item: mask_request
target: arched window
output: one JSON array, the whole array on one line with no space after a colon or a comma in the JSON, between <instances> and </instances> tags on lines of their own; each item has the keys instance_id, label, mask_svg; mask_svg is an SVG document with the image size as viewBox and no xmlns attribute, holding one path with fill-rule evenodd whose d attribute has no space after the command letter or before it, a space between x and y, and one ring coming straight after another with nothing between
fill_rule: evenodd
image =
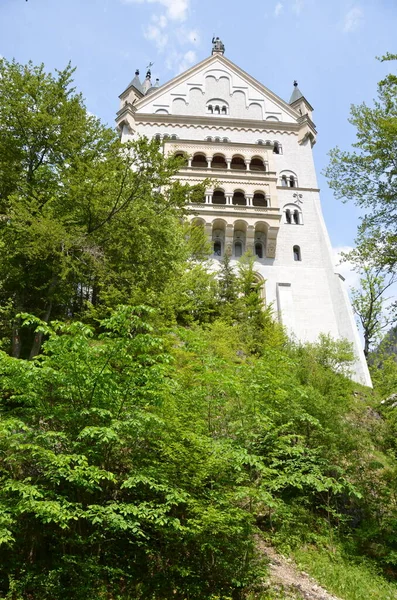
<instances>
[{"instance_id":1,"label":"arched window","mask_svg":"<svg viewBox=\"0 0 397 600\"><path fill-rule=\"evenodd\" d=\"M266 170L265 165L262 159L260 158L252 158L250 164L250 170L253 171L258 171L265 172Z\"/></svg>"},{"instance_id":2,"label":"arched window","mask_svg":"<svg viewBox=\"0 0 397 600\"><path fill-rule=\"evenodd\" d=\"M243 158L239 156L233 156L231 163L231 169L236 170L246 170L246 166L245 162Z\"/></svg>"},{"instance_id":3,"label":"arched window","mask_svg":"<svg viewBox=\"0 0 397 600\"><path fill-rule=\"evenodd\" d=\"M228 141L229 143L229 140L226 136L225 139L224 137L222 141L227 143Z\"/></svg>"},{"instance_id":4,"label":"arched window","mask_svg":"<svg viewBox=\"0 0 397 600\"><path fill-rule=\"evenodd\" d=\"M294 261L301 261L301 251L299 246L295 245L294 247L293 245L293 253Z\"/></svg>"},{"instance_id":5,"label":"arched window","mask_svg":"<svg viewBox=\"0 0 397 600\"><path fill-rule=\"evenodd\" d=\"M227 169L227 164L224 156L222 155L215 155L212 160L211 165L212 168L221 169Z\"/></svg>"},{"instance_id":6,"label":"arched window","mask_svg":"<svg viewBox=\"0 0 397 600\"><path fill-rule=\"evenodd\" d=\"M215 240L213 246L213 252L214 256L219 256L219 258L222 254L222 245L220 241L219 240Z\"/></svg>"},{"instance_id":7,"label":"arched window","mask_svg":"<svg viewBox=\"0 0 397 600\"><path fill-rule=\"evenodd\" d=\"M208 166L207 160L205 155L203 154L195 154L193 158L191 163L192 167L197 168L207 168Z\"/></svg>"},{"instance_id":8,"label":"arched window","mask_svg":"<svg viewBox=\"0 0 397 600\"><path fill-rule=\"evenodd\" d=\"M281 183L282 187L287 187L288 185L287 178L284 174L281 178Z\"/></svg>"},{"instance_id":9,"label":"arched window","mask_svg":"<svg viewBox=\"0 0 397 600\"><path fill-rule=\"evenodd\" d=\"M211 138L210 136L206 138L206 141L212 142L212 136Z\"/></svg>"},{"instance_id":10,"label":"arched window","mask_svg":"<svg viewBox=\"0 0 397 600\"><path fill-rule=\"evenodd\" d=\"M161 136L159 133L155 135L154 138L155 140L160 141L161 141Z\"/></svg>"},{"instance_id":11,"label":"arched window","mask_svg":"<svg viewBox=\"0 0 397 600\"><path fill-rule=\"evenodd\" d=\"M215 137L214 140L215 142L220 143L221 141L220 137Z\"/></svg>"},{"instance_id":12,"label":"arched window","mask_svg":"<svg viewBox=\"0 0 397 600\"><path fill-rule=\"evenodd\" d=\"M292 218L290 209L287 209L285 213L286 217L286 222L287 224L291 224L292 222Z\"/></svg>"},{"instance_id":13,"label":"arched window","mask_svg":"<svg viewBox=\"0 0 397 600\"><path fill-rule=\"evenodd\" d=\"M211 114L213 114L213 107L212 105L208 105L207 108L207 112Z\"/></svg>"},{"instance_id":14,"label":"arched window","mask_svg":"<svg viewBox=\"0 0 397 600\"><path fill-rule=\"evenodd\" d=\"M257 144L262 145L264 145L264 141L261 139L257 141Z\"/></svg>"},{"instance_id":15,"label":"arched window","mask_svg":"<svg viewBox=\"0 0 397 600\"><path fill-rule=\"evenodd\" d=\"M245 196L243 192L235 191L233 195L232 201L233 205L244 206L246 206L246 200Z\"/></svg>"},{"instance_id":16,"label":"arched window","mask_svg":"<svg viewBox=\"0 0 397 600\"><path fill-rule=\"evenodd\" d=\"M223 190L215 190L212 196L212 204L226 204L226 199L225 194Z\"/></svg>"},{"instance_id":17,"label":"arched window","mask_svg":"<svg viewBox=\"0 0 397 600\"><path fill-rule=\"evenodd\" d=\"M172 136L171 134L171 139L174 140L178 139L177 136L178 135L173 134Z\"/></svg>"},{"instance_id":18,"label":"arched window","mask_svg":"<svg viewBox=\"0 0 397 600\"><path fill-rule=\"evenodd\" d=\"M170 135L168 134L164 134L163 136L163 140L169 139L170 137Z\"/></svg>"},{"instance_id":19,"label":"arched window","mask_svg":"<svg viewBox=\"0 0 397 600\"><path fill-rule=\"evenodd\" d=\"M236 241L234 244L234 256L237 258L242 256L243 252L243 246L241 241Z\"/></svg>"},{"instance_id":20,"label":"arched window","mask_svg":"<svg viewBox=\"0 0 397 600\"><path fill-rule=\"evenodd\" d=\"M260 259L264 258L263 257L263 247L262 243L258 242L256 243L255 244L255 255Z\"/></svg>"},{"instance_id":21,"label":"arched window","mask_svg":"<svg viewBox=\"0 0 397 600\"><path fill-rule=\"evenodd\" d=\"M268 206L268 202L264 194L259 192L255 192L253 198L253 206L260 207L266 207Z\"/></svg>"},{"instance_id":22,"label":"arched window","mask_svg":"<svg viewBox=\"0 0 397 600\"><path fill-rule=\"evenodd\" d=\"M293 213L293 218L294 224L300 224L300 218L299 212L296 208Z\"/></svg>"}]
</instances>

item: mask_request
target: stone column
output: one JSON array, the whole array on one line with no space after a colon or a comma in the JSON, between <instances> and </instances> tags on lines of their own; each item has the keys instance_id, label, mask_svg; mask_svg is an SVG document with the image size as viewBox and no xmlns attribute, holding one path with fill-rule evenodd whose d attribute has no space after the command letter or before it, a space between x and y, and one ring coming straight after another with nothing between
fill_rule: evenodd
<instances>
[{"instance_id":1,"label":"stone column","mask_svg":"<svg viewBox=\"0 0 397 600\"><path fill-rule=\"evenodd\" d=\"M254 250L255 234L255 226L251 225L247 227L246 238L246 250L251 252L254 256L255 254Z\"/></svg>"},{"instance_id":2,"label":"stone column","mask_svg":"<svg viewBox=\"0 0 397 600\"><path fill-rule=\"evenodd\" d=\"M234 229L234 225L232 224L228 224L227 226L226 224L225 235L225 253L229 256L231 256L233 252L233 245Z\"/></svg>"},{"instance_id":3,"label":"stone column","mask_svg":"<svg viewBox=\"0 0 397 600\"><path fill-rule=\"evenodd\" d=\"M189 157L188 160L188 168L191 168L192 166L192 157Z\"/></svg>"},{"instance_id":4,"label":"stone column","mask_svg":"<svg viewBox=\"0 0 397 600\"><path fill-rule=\"evenodd\" d=\"M252 207L253 205L253 194L246 194L245 196L247 204L247 206Z\"/></svg>"},{"instance_id":5,"label":"stone column","mask_svg":"<svg viewBox=\"0 0 397 600\"><path fill-rule=\"evenodd\" d=\"M226 158L227 168L229 171L231 168L231 163L232 159L228 158Z\"/></svg>"},{"instance_id":6,"label":"stone column","mask_svg":"<svg viewBox=\"0 0 397 600\"><path fill-rule=\"evenodd\" d=\"M271 258L275 258L276 250L276 245L278 230L278 228L272 227L270 227L267 232L266 239L266 257Z\"/></svg>"},{"instance_id":7,"label":"stone column","mask_svg":"<svg viewBox=\"0 0 397 600\"><path fill-rule=\"evenodd\" d=\"M213 189L207 189L205 192L205 200L206 204L210 204L212 203Z\"/></svg>"},{"instance_id":8,"label":"stone column","mask_svg":"<svg viewBox=\"0 0 397 600\"><path fill-rule=\"evenodd\" d=\"M244 163L245 161L247 171L251 170L250 169L251 159L244 159Z\"/></svg>"},{"instance_id":9,"label":"stone column","mask_svg":"<svg viewBox=\"0 0 397 600\"><path fill-rule=\"evenodd\" d=\"M225 194L226 200L226 204L228 205L232 205L232 201L233 195L231 194Z\"/></svg>"},{"instance_id":10,"label":"stone column","mask_svg":"<svg viewBox=\"0 0 397 600\"><path fill-rule=\"evenodd\" d=\"M207 158L207 168L211 168L212 156L211 158Z\"/></svg>"}]
</instances>

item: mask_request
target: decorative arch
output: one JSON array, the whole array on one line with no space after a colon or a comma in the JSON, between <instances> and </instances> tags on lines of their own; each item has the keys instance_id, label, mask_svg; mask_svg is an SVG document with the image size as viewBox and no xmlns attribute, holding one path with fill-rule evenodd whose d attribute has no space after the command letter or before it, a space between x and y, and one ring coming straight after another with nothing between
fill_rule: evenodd
<instances>
[{"instance_id":1,"label":"decorative arch","mask_svg":"<svg viewBox=\"0 0 397 600\"><path fill-rule=\"evenodd\" d=\"M292 225L303 225L303 213L301 207L292 203L290 203L285 205L283 209L284 219L284 223Z\"/></svg>"},{"instance_id":2,"label":"decorative arch","mask_svg":"<svg viewBox=\"0 0 397 600\"><path fill-rule=\"evenodd\" d=\"M266 280L260 273L256 272L254 273L255 283L257 284L257 288L258 294L263 303L265 304L266 300L266 293L265 286Z\"/></svg>"},{"instance_id":3,"label":"decorative arch","mask_svg":"<svg viewBox=\"0 0 397 600\"><path fill-rule=\"evenodd\" d=\"M242 206L246 206L247 202L244 191L240 189L234 191L232 199L232 203L233 205Z\"/></svg>"},{"instance_id":4,"label":"decorative arch","mask_svg":"<svg viewBox=\"0 0 397 600\"><path fill-rule=\"evenodd\" d=\"M225 190L221 188L216 188L213 193L212 196L212 204L217 204L222 205L226 204L226 199Z\"/></svg>"},{"instance_id":5,"label":"decorative arch","mask_svg":"<svg viewBox=\"0 0 397 600\"><path fill-rule=\"evenodd\" d=\"M198 152L193 155L191 166L194 168L206 168L208 167L208 163L206 154L203 152Z\"/></svg>"},{"instance_id":6,"label":"decorative arch","mask_svg":"<svg viewBox=\"0 0 397 600\"><path fill-rule=\"evenodd\" d=\"M290 170L284 170L280 171L280 185L283 187L295 188L298 187L298 178L295 172L294 172Z\"/></svg>"},{"instance_id":7,"label":"decorative arch","mask_svg":"<svg viewBox=\"0 0 397 600\"><path fill-rule=\"evenodd\" d=\"M259 156L254 156L251 158L250 165L250 170L253 171L266 172L266 166L265 162L263 158Z\"/></svg>"},{"instance_id":8,"label":"decorative arch","mask_svg":"<svg viewBox=\"0 0 397 600\"><path fill-rule=\"evenodd\" d=\"M227 169L227 163L224 154L218 153L217 153L213 155L213 156L211 164L211 168L220 169Z\"/></svg>"},{"instance_id":9,"label":"decorative arch","mask_svg":"<svg viewBox=\"0 0 397 600\"><path fill-rule=\"evenodd\" d=\"M213 256L219 258L224 255L225 247L225 242L226 222L222 219L217 218L212 223L212 244Z\"/></svg>"},{"instance_id":10,"label":"decorative arch","mask_svg":"<svg viewBox=\"0 0 397 600\"><path fill-rule=\"evenodd\" d=\"M215 114L219 115L224 114L229 114L229 104L224 100L220 98L213 98L209 100L208 100L206 104L207 111L205 111L209 114Z\"/></svg>"},{"instance_id":11,"label":"decorative arch","mask_svg":"<svg viewBox=\"0 0 397 600\"><path fill-rule=\"evenodd\" d=\"M245 253L246 247L246 237L248 225L246 221L242 220L238 220L234 222L233 241L233 255L235 258L239 258Z\"/></svg>"},{"instance_id":12,"label":"decorative arch","mask_svg":"<svg viewBox=\"0 0 397 600\"><path fill-rule=\"evenodd\" d=\"M245 160L243 156L238 154L234 155L233 156L231 162L230 168L233 170L242 170L246 171L247 169Z\"/></svg>"}]
</instances>

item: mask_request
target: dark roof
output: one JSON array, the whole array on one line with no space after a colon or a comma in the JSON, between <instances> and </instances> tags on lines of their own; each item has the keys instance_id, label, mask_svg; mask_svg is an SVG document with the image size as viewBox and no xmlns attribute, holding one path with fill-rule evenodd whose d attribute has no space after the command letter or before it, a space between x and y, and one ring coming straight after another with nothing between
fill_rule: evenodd
<instances>
[{"instance_id":1,"label":"dark roof","mask_svg":"<svg viewBox=\"0 0 397 600\"><path fill-rule=\"evenodd\" d=\"M294 83L294 89L290 99L289 104L291 104L300 99L305 97L304 96L299 89L296 81Z\"/></svg>"}]
</instances>

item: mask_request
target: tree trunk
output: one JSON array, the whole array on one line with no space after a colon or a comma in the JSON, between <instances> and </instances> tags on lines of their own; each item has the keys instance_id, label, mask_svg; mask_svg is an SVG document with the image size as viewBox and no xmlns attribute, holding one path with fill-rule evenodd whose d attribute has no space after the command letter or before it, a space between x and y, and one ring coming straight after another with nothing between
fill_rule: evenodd
<instances>
[{"instance_id":1,"label":"tree trunk","mask_svg":"<svg viewBox=\"0 0 397 600\"><path fill-rule=\"evenodd\" d=\"M21 351L21 345L20 330L21 320L22 319L18 318L14 321L12 331L12 356L16 358L19 358Z\"/></svg>"},{"instance_id":2,"label":"tree trunk","mask_svg":"<svg viewBox=\"0 0 397 600\"><path fill-rule=\"evenodd\" d=\"M29 357L29 360L32 360L35 356L39 354L41 348L43 336L43 332L36 332L34 338L34 339ZM48 305L46 313L43 319L44 322L48 323L51 314L52 306L52 301L51 299Z\"/></svg>"}]
</instances>

